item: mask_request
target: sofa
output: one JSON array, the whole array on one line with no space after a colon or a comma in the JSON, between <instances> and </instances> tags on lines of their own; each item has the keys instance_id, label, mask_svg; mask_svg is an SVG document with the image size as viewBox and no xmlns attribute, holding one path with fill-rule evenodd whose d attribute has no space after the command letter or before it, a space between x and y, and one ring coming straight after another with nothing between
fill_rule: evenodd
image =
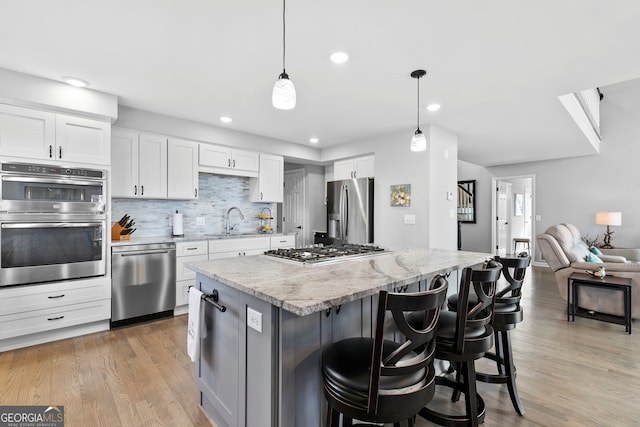
<instances>
[{"instance_id":1,"label":"sofa","mask_svg":"<svg viewBox=\"0 0 640 427\"><path fill-rule=\"evenodd\" d=\"M598 266L604 267L607 275L632 278L632 319L640 319L640 249L600 249L602 255L596 255L603 263L587 262L585 258L592 258L592 252L583 241L580 233L576 226L564 223L549 227L544 233L537 236L538 247L543 258L554 272L561 298L567 301L567 278L574 272L594 271ZM584 287L580 289L579 304L581 308L607 314L622 316L624 312L622 295L620 291L597 288Z\"/></svg>"}]
</instances>

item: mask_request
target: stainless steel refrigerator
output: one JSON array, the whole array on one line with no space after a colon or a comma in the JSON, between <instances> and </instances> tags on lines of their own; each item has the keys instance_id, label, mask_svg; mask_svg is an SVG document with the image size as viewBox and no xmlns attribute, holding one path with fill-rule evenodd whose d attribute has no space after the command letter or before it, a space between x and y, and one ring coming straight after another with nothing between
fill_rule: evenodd
<instances>
[{"instance_id":1,"label":"stainless steel refrigerator","mask_svg":"<svg viewBox=\"0 0 640 427\"><path fill-rule=\"evenodd\" d=\"M327 182L327 234L333 243L351 243L355 244L372 243L374 238L373 233L373 203L374 197L373 178L357 178L351 179Z\"/></svg>"}]
</instances>

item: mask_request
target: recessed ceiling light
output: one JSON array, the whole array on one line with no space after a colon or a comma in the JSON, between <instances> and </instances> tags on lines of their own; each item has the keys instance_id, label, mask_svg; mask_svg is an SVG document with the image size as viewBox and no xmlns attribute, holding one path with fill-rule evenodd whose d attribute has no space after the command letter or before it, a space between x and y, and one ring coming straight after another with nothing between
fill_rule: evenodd
<instances>
[{"instance_id":1,"label":"recessed ceiling light","mask_svg":"<svg viewBox=\"0 0 640 427\"><path fill-rule=\"evenodd\" d=\"M439 110L441 107L441 105L439 104L434 104L436 103L432 104L431 104L426 107L428 111L434 112Z\"/></svg>"},{"instance_id":2,"label":"recessed ceiling light","mask_svg":"<svg viewBox=\"0 0 640 427\"><path fill-rule=\"evenodd\" d=\"M221 118L220 116L220 121L225 122L223 123L228 123L232 122L233 119L230 117L226 116L222 116Z\"/></svg>"},{"instance_id":3,"label":"recessed ceiling light","mask_svg":"<svg viewBox=\"0 0 640 427\"><path fill-rule=\"evenodd\" d=\"M70 85L77 87L85 87L89 86L89 82L86 81L75 77L67 76L61 77L64 82Z\"/></svg>"},{"instance_id":4,"label":"recessed ceiling light","mask_svg":"<svg viewBox=\"0 0 640 427\"><path fill-rule=\"evenodd\" d=\"M343 63L347 61L349 57L347 53L343 52L334 52L330 57L331 61L335 63L339 64Z\"/></svg>"},{"instance_id":5,"label":"recessed ceiling light","mask_svg":"<svg viewBox=\"0 0 640 427\"><path fill-rule=\"evenodd\" d=\"M315 144L319 142L319 139L317 137L313 137L309 139L309 142L313 144Z\"/></svg>"}]
</instances>

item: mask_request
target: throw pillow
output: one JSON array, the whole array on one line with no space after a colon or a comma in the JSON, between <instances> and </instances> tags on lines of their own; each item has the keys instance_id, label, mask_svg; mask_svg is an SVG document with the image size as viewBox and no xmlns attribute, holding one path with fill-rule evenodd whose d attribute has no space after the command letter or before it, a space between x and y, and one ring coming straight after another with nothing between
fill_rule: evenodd
<instances>
[{"instance_id":1,"label":"throw pillow","mask_svg":"<svg viewBox=\"0 0 640 427\"><path fill-rule=\"evenodd\" d=\"M585 260L586 262L595 263L603 263L603 261L596 255L592 253L589 254L585 256Z\"/></svg>"},{"instance_id":2,"label":"throw pillow","mask_svg":"<svg viewBox=\"0 0 640 427\"><path fill-rule=\"evenodd\" d=\"M590 249L591 252L597 256L600 256L604 254L599 250L600 249L594 246L591 246Z\"/></svg>"},{"instance_id":3,"label":"throw pillow","mask_svg":"<svg viewBox=\"0 0 640 427\"><path fill-rule=\"evenodd\" d=\"M599 256L600 259L604 262L625 263L627 262L626 258L622 256L608 255L604 255L604 254Z\"/></svg>"}]
</instances>

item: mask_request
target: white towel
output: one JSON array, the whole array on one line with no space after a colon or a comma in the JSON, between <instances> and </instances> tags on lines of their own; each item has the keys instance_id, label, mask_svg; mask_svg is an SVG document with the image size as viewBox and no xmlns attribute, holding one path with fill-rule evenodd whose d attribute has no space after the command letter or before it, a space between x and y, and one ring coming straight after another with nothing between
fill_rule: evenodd
<instances>
[{"instance_id":1,"label":"white towel","mask_svg":"<svg viewBox=\"0 0 640 427\"><path fill-rule=\"evenodd\" d=\"M200 343L202 338L206 337L206 329L204 317L204 302L202 298L204 294L199 290L192 286L189 290L188 330L187 339L187 347L188 355L194 363L200 355Z\"/></svg>"}]
</instances>

